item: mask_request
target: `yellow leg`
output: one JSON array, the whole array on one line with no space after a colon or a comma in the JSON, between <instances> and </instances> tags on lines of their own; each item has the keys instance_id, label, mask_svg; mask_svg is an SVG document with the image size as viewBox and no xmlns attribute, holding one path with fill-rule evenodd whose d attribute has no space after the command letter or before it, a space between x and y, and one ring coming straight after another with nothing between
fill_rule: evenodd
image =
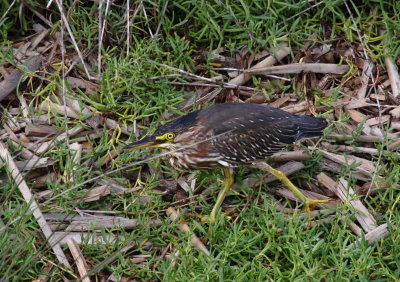
<instances>
[{"instance_id":1,"label":"yellow leg","mask_svg":"<svg viewBox=\"0 0 400 282\"><path fill-rule=\"evenodd\" d=\"M210 215L206 217L203 217L202 221L205 222L205 221L214 224L216 220L216 216L218 211L222 204L227 194L230 190L234 182L233 171L233 169L228 167L224 167L223 170L225 177L225 184L223 189L219 192L216 203L215 204Z\"/></svg>"},{"instance_id":2,"label":"yellow leg","mask_svg":"<svg viewBox=\"0 0 400 282\"><path fill-rule=\"evenodd\" d=\"M327 200L315 200L307 197L300 191L298 189L289 179L284 173L280 171L273 168L264 162L263 165L258 167L261 168L267 171L274 176L283 183L286 187L290 189L296 197L304 202L306 211L310 212L310 207L314 207L316 204L321 203L325 203L329 201Z\"/></svg>"}]
</instances>

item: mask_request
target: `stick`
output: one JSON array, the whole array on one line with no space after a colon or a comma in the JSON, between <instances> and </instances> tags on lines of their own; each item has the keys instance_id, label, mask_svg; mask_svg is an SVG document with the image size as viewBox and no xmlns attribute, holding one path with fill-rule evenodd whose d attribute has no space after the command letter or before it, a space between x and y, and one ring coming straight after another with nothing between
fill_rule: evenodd
<instances>
[{"instance_id":1,"label":"stick","mask_svg":"<svg viewBox=\"0 0 400 282\"><path fill-rule=\"evenodd\" d=\"M337 145L331 144L327 142L321 142L321 146L328 149L336 149L340 151L346 152L357 153L362 153L372 155L379 155L379 151L378 150L374 148L360 147L355 147L343 145Z\"/></svg>"},{"instance_id":2,"label":"stick","mask_svg":"<svg viewBox=\"0 0 400 282\"><path fill-rule=\"evenodd\" d=\"M337 154L336 154L322 150L320 150L323 156L333 161L345 166L349 166L355 163L355 164L359 163L361 164L357 167L355 169L363 174L367 176L370 176L376 169L374 165L371 161L361 158L350 155L345 156Z\"/></svg>"},{"instance_id":3,"label":"stick","mask_svg":"<svg viewBox=\"0 0 400 282\"><path fill-rule=\"evenodd\" d=\"M126 239L121 235L115 236L112 234L106 233L104 234L84 232L54 232L52 236L49 241L51 245L58 244L64 247L67 243L67 240L72 239L78 244L92 245L101 244L110 244L114 243L117 239L122 240Z\"/></svg>"},{"instance_id":4,"label":"stick","mask_svg":"<svg viewBox=\"0 0 400 282\"><path fill-rule=\"evenodd\" d=\"M378 241L381 238L385 238L389 236L390 234L388 228L388 224L386 223L377 227L366 234L364 238L368 243L368 245L371 245ZM349 245L347 248L351 249L358 245L363 239L361 238L355 242ZM392 225L392 228L396 229L396 226Z\"/></svg>"},{"instance_id":5,"label":"stick","mask_svg":"<svg viewBox=\"0 0 400 282\"><path fill-rule=\"evenodd\" d=\"M365 98L368 86L368 83L371 76L372 78L372 71L374 67L373 63L368 59L367 58L364 62L363 70L362 72L361 79L362 85L357 94L358 99L362 99Z\"/></svg>"},{"instance_id":6,"label":"stick","mask_svg":"<svg viewBox=\"0 0 400 282\"><path fill-rule=\"evenodd\" d=\"M37 221L45 236L48 240L52 237L52 232L48 224L44 218L43 215L30 190L26 183L22 177L21 174L13 160L13 159L8 150L2 142L0 142L0 156L9 167L10 172L12 176L20 191ZM51 246L59 262L66 266L71 267L66 257L61 248L58 244L51 245Z\"/></svg>"},{"instance_id":7,"label":"stick","mask_svg":"<svg viewBox=\"0 0 400 282\"><path fill-rule=\"evenodd\" d=\"M73 159L69 166L68 164L65 170L64 169L64 174L63 179L65 183L70 182L74 182L75 180L75 174L77 169L80 165L81 158L82 152L82 144L78 143L71 143L73 144L69 144L69 149L72 155Z\"/></svg>"},{"instance_id":8,"label":"stick","mask_svg":"<svg viewBox=\"0 0 400 282\"><path fill-rule=\"evenodd\" d=\"M71 224L64 230L69 231L87 231L100 229L105 228L118 228L131 229L136 228L142 226L160 226L161 222L158 220L154 220L143 222L137 219L131 219L119 217L116 217L108 219L97 219L95 218L88 220L87 219L81 220L78 219L71 222Z\"/></svg>"},{"instance_id":9,"label":"stick","mask_svg":"<svg viewBox=\"0 0 400 282\"><path fill-rule=\"evenodd\" d=\"M88 275L88 266L78 245L72 238L68 238L67 241L68 246L75 261L78 269L78 271L83 282L89 282L91 281Z\"/></svg>"},{"instance_id":10,"label":"stick","mask_svg":"<svg viewBox=\"0 0 400 282\"><path fill-rule=\"evenodd\" d=\"M376 221L373 216L369 213L367 209L360 200L349 200L354 197L355 193L353 189L349 187L348 183L344 178L340 178L338 184L332 179L324 173L320 173L317 177L318 181L326 187L337 195L343 202L347 203L351 206L357 220L361 226L367 233L372 230L376 228Z\"/></svg>"},{"instance_id":11,"label":"stick","mask_svg":"<svg viewBox=\"0 0 400 282\"><path fill-rule=\"evenodd\" d=\"M274 66L258 68L255 67L249 70L246 70L245 72L253 75L258 74L258 75L277 74L294 74L304 72L320 73L343 74L349 70L349 66L345 65L328 64L320 63L294 63L296 64L291 64L279 66Z\"/></svg>"},{"instance_id":12,"label":"stick","mask_svg":"<svg viewBox=\"0 0 400 282\"><path fill-rule=\"evenodd\" d=\"M287 187L283 186L279 186L274 190L274 194L276 194L287 199L298 202L302 201L290 190ZM314 192L298 188L299 191L307 197L316 200L332 200L330 197ZM332 206L335 206L335 203L332 203ZM324 204L328 204L330 203L326 203Z\"/></svg>"},{"instance_id":13,"label":"stick","mask_svg":"<svg viewBox=\"0 0 400 282\"><path fill-rule=\"evenodd\" d=\"M178 229L182 231L187 234L191 234L191 242L194 247L208 255L210 255L210 253L209 251L201 241L195 234L191 233L189 226L186 224L178 224ZM173 221L177 219L179 214L178 213L174 208L170 207L166 210L167 215L173 220Z\"/></svg>"},{"instance_id":14,"label":"stick","mask_svg":"<svg viewBox=\"0 0 400 282\"><path fill-rule=\"evenodd\" d=\"M398 150L396 149L400 148L400 139L390 144L388 147L389 150Z\"/></svg>"},{"instance_id":15,"label":"stick","mask_svg":"<svg viewBox=\"0 0 400 282\"><path fill-rule=\"evenodd\" d=\"M359 237L362 237L362 229L352 221L346 222L348 221L344 215L343 217L342 215L341 220L343 224L348 224L349 228Z\"/></svg>"},{"instance_id":16,"label":"stick","mask_svg":"<svg viewBox=\"0 0 400 282\"><path fill-rule=\"evenodd\" d=\"M354 137L350 135L343 135L335 133L332 133L328 135L328 137L333 138L339 141L356 140L354 141L361 142L381 142L382 138L378 136L367 135L357 136L359 137Z\"/></svg>"},{"instance_id":17,"label":"stick","mask_svg":"<svg viewBox=\"0 0 400 282\"><path fill-rule=\"evenodd\" d=\"M45 142L44 142L40 145L36 151L37 154L41 154L47 151L51 148L58 144L57 143L62 141L68 137L73 136L84 130L84 129L82 126L78 125L73 128L68 130L57 137L51 141Z\"/></svg>"},{"instance_id":18,"label":"stick","mask_svg":"<svg viewBox=\"0 0 400 282\"><path fill-rule=\"evenodd\" d=\"M15 161L17 168L23 171L29 171L34 169L47 167L54 164L54 161L48 157L43 157L45 158L35 158L30 160L22 161Z\"/></svg>"},{"instance_id":19,"label":"stick","mask_svg":"<svg viewBox=\"0 0 400 282\"><path fill-rule=\"evenodd\" d=\"M250 80L251 76L252 75L247 72L251 72L254 69L258 69L263 68L274 65L276 62L287 56L291 52L291 48L286 46L281 45L275 55L275 56L272 55L267 57L267 58L257 64L253 67L229 81L229 84L241 85L245 84L248 80Z\"/></svg>"},{"instance_id":20,"label":"stick","mask_svg":"<svg viewBox=\"0 0 400 282\"><path fill-rule=\"evenodd\" d=\"M400 98L400 77L392 58L387 56L386 58L385 56L385 64L389 78L393 96L395 99ZM385 33L385 29L381 29L380 32L381 35ZM387 52L388 54L388 50L384 50Z\"/></svg>"},{"instance_id":21,"label":"stick","mask_svg":"<svg viewBox=\"0 0 400 282\"><path fill-rule=\"evenodd\" d=\"M0 83L0 101L1 101L8 96L11 92L15 90L21 77L24 73L24 72L18 69L16 69L7 77ZM40 66L43 59L43 57L41 56L36 56L28 59L25 65L26 69L27 67L31 72L38 70Z\"/></svg>"},{"instance_id":22,"label":"stick","mask_svg":"<svg viewBox=\"0 0 400 282\"><path fill-rule=\"evenodd\" d=\"M57 113L61 115L65 115L74 119L79 119L79 116L69 107L65 105L60 105L49 100L44 100L41 105L40 108L42 110L51 113Z\"/></svg>"},{"instance_id":23,"label":"stick","mask_svg":"<svg viewBox=\"0 0 400 282\"><path fill-rule=\"evenodd\" d=\"M63 10L62 2L58 0L56 0L56 3L58 7L60 12L61 18L66 28L74 46L78 54L78 56L83 66L88 79L90 79L89 80L93 78L91 76L84 60L84 58L79 48L72 31L69 25L69 22L64 13Z\"/></svg>"}]
</instances>

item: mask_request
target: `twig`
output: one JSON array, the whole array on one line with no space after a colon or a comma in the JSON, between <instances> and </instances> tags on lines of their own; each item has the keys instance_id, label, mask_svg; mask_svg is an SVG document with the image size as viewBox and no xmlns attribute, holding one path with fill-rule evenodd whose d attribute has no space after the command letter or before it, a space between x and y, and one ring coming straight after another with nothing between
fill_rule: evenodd
<instances>
[{"instance_id":1,"label":"twig","mask_svg":"<svg viewBox=\"0 0 400 282\"><path fill-rule=\"evenodd\" d=\"M21 77L24 73L24 71L19 69L16 69L0 83L0 101L1 101L8 96L11 92L15 90L18 84ZM43 57L39 55L39 56L32 57L28 59L25 65L25 67L31 71L31 72L35 71L39 69L43 60Z\"/></svg>"},{"instance_id":2,"label":"twig","mask_svg":"<svg viewBox=\"0 0 400 282\"><path fill-rule=\"evenodd\" d=\"M392 60L393 59L389 57L385 57L385 63L389 77L389 81L390 80L393 97L397 99L400 95L400 79L399 74Z\"/></svg>"},{"instance_id":3,"label":"twig","mask_svg":"<svg viewBox=\"0 0 400 282\"><path fill-rule=\"evenodd\" d=\"M110 4L110 0L107 0L106 10L105 10L103 22L101 22L101 12L102 14L101 4L99 7L99 31L98 50L98 75L100 79L101 73L101 65L102 59L101 61L102 55L101 48L104 35L105 27ZM100 2L102 3L103 1L103 0Z\"/></svg>"},{"instance_id":4,"label":"twig","mask_svg":"<svg viewBox=\"0 0 400 282\"><path fill-rule=\"evenodd\" d=\"M222 86L218 84L202 83L192 83L174 82L167 82L167 84L176 85L188 86L207 87L220 87ZM249 91L260 91L260 90L255 88L246 86L228 85L224 84L223 87L229 89L239 89Z\"/></svg>"},{"instance_id":5,"label":"twig","mask_svg":"<svg viewBox=\"0 0 400 282\"><path fill-rule=\"evenodd\" d=\"M80 132L84 130L84 129L82 126L78 125L73 128L68 130L57 137L51 141L45 142L43 143L37 148L36 153L41 154L47 151L56 145L57 145L57 143L62 141L70 136L73 136Z\"/></svg>"},{"instance_id":6,"label":"twig","mask_svg":"<svg viewBox=\"0 0 400 282\"><path fill-rule=\"evenodd\" d=\"M85 62L82 54L78 46L74 36L68 22L67 18L66 18L64 13L62 3L61 4L60 0L56 0L56 2L60 12L61 18L64 24L67 29L69 35L71 39L75 49L78 54L79 57L83 66L88 79L90 79L89 80L93 78L90 74Z\"/></svg>"},{"instance_id":7,"label":"twig","mask_svg":"<svg viewBox=\"0 0 400 282\"><path fill-rule=\"evenodd\" d=\"M64 171L64 182L74 182L75 177L75 173L80 163L82 152L82 144L78 143L73 143L68 146L70 157L72 154L72 160L70 164L66 165L66 169Z\"/></svg>"},{"instance_id":8,"label":"twig","mask_svg":"<svg viewBox=\"0 0 400 282\"><path fill-rule=\"evenodd\" d=\"M274 57L273 55L269 56L262 61L257 64L253 67L248 70L246 71L250 73L252 69L258 69L268 67L273 65L278 61L279 61L285 57L291 52L291 48L283 45L280 45ZM245 72L244 72L233 79L229 81L229 84L237 85L241 85L245 84L249 79L250 81L251 75L249 74Z\"/></svg>"},{"instance_id":9,"label":"twig","mask_svg":"<svg viewBox=\"0 0 400 282\"><path fill-rule=\"evenodd\" d=\"M294 63L296 64L291 64L279 66L273 66L256 68L256 67L244 71L245 73L254 75L258 74L258 75L281 74L289 74L305 72L321 73L342 74L346 73L350 67L346 65L327 64L321 63Z\"/></svg>"},{"instance_id":10,"label":"twig","mask_svg":"<svg viewBox=\"0 0 400 282\"><path fill-rule=\"evenodd\" d=\"M20 145L23 149L24 148L21 152L21 156L27 160L34 159L38 158L35 154L30 151L31 148L25 143L20 140L15 134L12 130L11 128L6 125L3 125L4 128L8 134L9 135L8 138L12 143L15 147L19 147Z\"/></svg>"},{"instance_id":11,"label":"twig","mask_svg":"<svg viewBox=\"0 0 400 282\"><path fill-rule=\"evenodd\" d=\"M397 70L392 58L388 56L385 56L385 64L389 78L393 96L395 99L399 98L400 94L400 80L399 73ZM384 34L384 30L382 29L381 28L380 33L382 35Z\"/></svg>"},{"instance_id":12,"label":"twig","mask_svg":"<svg viewBox=\"0 0 400 282\"><path fill-rule=\"evenodd\" d=\"M317 177L318 181L326 187L337 195L343 202L348 203L352 207L352 211L365 232L368 232L376 228L376 221L374 217L369 213L367 209L360 200L351 200L355 194L354 190L349 186L347 181L343 178L340 178L338 184L324 173L320 173Z\"/></svg>"},{"instance_id":13,"label":"twig","mask_svg":"<svg viewBox=\"0 0 400 282\"><path fill-rule=\"evenodd\" d=\"M361 77L361 81L362 85L357 94L357 98L360 99L362 99L366 97L367 87L368 89L368 84L369 80L372 75L373 65L373 64L368 58L364 61L364 65Z\"/></svg>"},{"instance_id":14,"label":"twig","mask_svg":"<svg viewBox=\"0 0 400 282\"><path fill-rule=\"evenodd\" d=\"M43 215L30 190L13 160L13 159L8 150L2 142L0 142L0 157L8 164L9 170L22 195L27 203L28 203L29 207L37 221L45 236L48 240L51 238L52 234L50 227L44 218ZM59 262L66 266L71 267L64 253L61 248L57 243L51 246Z\"/></svg>"},{"instance_id":15,"label":"twig","mask_svg":"<svg viewBox=\"0 0 400 282\"><path fill-rule=\"evenodd\" d=\"M294 193L286 187L284 186L280 186L275 189L274 190L274 194L275 194L287 199L298 202L302 202L301 201L298 197L296 197ZM314 192L298 188L299 191L304 195L309 198L316 200L332 200L330 197ZM326 205L330 205L334 206L337 204L330 202L328 203L323 204Z\"/></svg>"},{"instance_id":16,"label":"twig","mask_svg":"<svg viewBox=\"0 0 400 282\"><path fill-rule=\"evenodd\" d=\"M321 146L328 149L338 150L344 152L358 153L362 153L372 155L379 155L379 151L378 150L374 148L360 147L355 147L343 145L337 145L331 144L327 142L321 142Z\"/></svg>"},{"instance_id":17,"label":"twig","mask_svg":"<svg viewBox=\"0 0 400 282\"><path fill-rule=\"evenodd\" d=\"M297 104L286 106L281 109L287 112L293 113L293 114L305 111L309 106L307 102L308 101L303 101Z\"/></svg>"},{"instance_id":18,"label":"twig","mask_svg":"<svg viewBox=\"0 0 400 282\"><path fill-rule=\"evenodd\" d=\"M344 224L348 224L349 227L358 237L362 237L362 229L352 221L349 221L344 215L343 217L342 215L341 220Z\"/></svg>"},{"instance_id":19,"label":"twig","mask_svg":"<svg viewBox=\"0 0 400 282\"><path fill-rule=\"evenodd\" d=\"M187 234L191 234L191 242L194 247L203 252L207 255L211 255L209 251L197 236L191 232L189 226L186 224L181 224L183 223L179 224L178 225L178 229L182 231ZM169 207L166 211L167 215L174 221L178 218L178 214L179 215L177 211L171 207Z\"/></svg>"},{"instance_id":20,"label":"twig","mask_svg":"<svg viewBox=\"0 0 400 282\"><path fill-rule=\"evenodd\" d=\"M30 47L31 50L35 50L36 48L45 37L50 33L50 29L45 29L41 31L32 42L31 46Z\"/></svg>"},{"instance_id":21,"label":"twig","mask_svg":"<svg viewBox=\"0 0 400 282\"><path fill-rule=\"evenodd\" d=\"M47 167L54 164L54 160L53 160L48 157L43 157L45 158L35 158L24 161L16 161L16 165L18 168L19 169L23 171L29 171L34 169Z\"/></svg>"},{"instance_id":22,"label":"twig","mask_svg":"<svg viewBox=\"0 0 400 282\"><path fill-rule=\"evenodd\" d=\"M143 4L143 1L141 1L142 8L143 10L144 16L146 20L147 25L150 35L151 38L154 38L154 36L149 24L149 21L145 7Z\"/></svg>"},{"instance_id":23,"label":"twig","mask_svg":"<svg viewBox=\"0 0 400 282\"><path fill-rule=\"evenodd\" d=\"M105 228L116 228L131 229L135 228L139 226L160 226L162 221L157 220L141 221L137 219L131 219L120 217L94 217L96 216L90 217L83 217L81 220L79 216L75 216L74 219L66 229L66 231L84 231L95 230Z\"/></svg>"},{"instance_id":24,"label":"twig","mask_svg":"<svg viewBox=\"0 0 400 282\"><path fill-rule=\"evenodd\" d=\"M388 147L389 150L396 150L400 148L400 139L390 144Z\"/></svg>"},{"instance_id":25,"label":"twig","mask_svg":"<svg viewBox=\"0 0 400 282\"><path fill-rule=\"evenodd\" d=\"M343 141L352 140L359 142L381 142L381 140L382 138L378 136L368 135L363 135L355 137L350 135L343 135L335 133L332 133L327 136L328 137L333 138L339 141Z\"/></svg>"},{"instance_id":26,"label":"twig","mask_svg":"<svg viewBox=\"0 0 400 282\"><path fill-rule=\"evenodd\" d=\"M130 36L131 38L130 31L130 26L133 25L135 19L137 14L142 6L142 2L140 2L138 6L136 8L130 20L129 17L129 12L130 0L128 0L127 3L127 10L128 8L127 15L127 27L126 31L127 35L127 56L129 55L130 45ZM125 36L125 32L124 35L122 36Z\"/></svg>"},{"instance_id":27,"label":"twig","mask_svg":"<svg viewBox=\"0 0 400 282\"><path fill-rule=\"evenodd\" d=\"M360 163L360 165L355 169L358 171L367 176L370 176L376 169L372 162L368 160L350 155L343 156L343 155L336 154L322 150L320 150L323 156L333 161L343 165L348 166L354 164Z\"/></svg>"},{"instance_id":28,"label":"twig","mask_svg":"<svg viewBox=\"0 0 400 282\"><path fill-rule=\"evenodd\" d=\"M42 110L49 113L56 113L61 114L65 116L70 117L74 119L80 119L78 115L72 109L66 105L60 105L53 102L47 99L42 102L42 104L38 107Z\"/></svg>"},{"instance_id":29,"label":"twig","mask_svg":"<svg viewBox=\"0 0 400 282\"><path fill-rule=\"evenodd\" d=\"M268 106L276 108L279 108L290 99L290 95L286 95L284 96L279 98L272 102L268 103ZM263 98L265 99L264 95Z\"/></svg>"},{"instance_id":30,"label":"twig","mask_svg":"<svg viewBox=\"0 0 400 282\"><path fill-rule=\"evenodd\" d=\"M295 18L305 13L311 9L316 7L324 3L326 1L321 1L305 9L298 13L279 23L280 24L286 23L294 18Z\"/></svg>"},{"instance_id":31,"label":"twig","mask_svg":"<svg viewBox=\"0 0 400 282\"><path fill-rule=\"evenodd\" d=\"M297 150L295 151L279 152L274 154L270 157L274 162L278 162L295 161L307 160L310 159L310 155L308 152L301 150Z\"/></svg>"},{"instance_id":32,"label":"twig","mask_svg":"<svg viewBox=\"0 0 400 282\"><path fill-rule=\"evenodd\" d=\"M8 13L13 6L15 4L16 0L14 0L9 6L6 11L5 11L3 15L0 19L0 25L2 21L5 17L6 17Z\"/></svg>"},{"instance_id":33,"label":"twig","mask_svg":"<svg viewBox=\"0 0 400 282\"><path fill-rule=\"evenodd\" d=\"M368 245L371 245L378 241L379 239L388 237L390 234L388 228L388 224L386 223L377 227L366 234L364 238L368 243ZM355 242L347 246L348 250L349 249L353 248L363 241L362 237ZM396 226L391 224L391 227L396 230Z\"/></svg>"},{"instance_id":34,"label":"twig","mask_svg":"<svg viewBox=\"0 0 400 282\"><path fill-rule=\"evenodd\" d=\"M165 2L161 12L160 20L159 22L155 33L154 36L157 36L161 27L162 20L165 14L168 4L168 0L166 1Z\"/></svg>"},{"instance_id":35,"label":"twig","mask_svg":"<svg viewBox=\"0 0 400 282\"><path fill-rule=\"evenodd\" d=\"M130 21L129 17L130 13L130 0L127 0L126 5L126 28L127 36L126 40L127 50L126 56L128 57L129 56L130 40Z\"/></svg>"},{"instance_id":36,"label":"twig","mask_svg":"<svg viewBox=\"0 0 400 282\"><path fill-rule=\"evenodd\" d=\"M16 93L17 97L20 102L21 105L20 106L22 110L22 114L26 123L31 124L32 122L30 117L29 116L29 109L28 105L24 96L19 94L20 93Z\"/></svg>"},{"instance_id":37,"label":"twig","mask_svg":"<svg viewBox=\"0 0 400 282\"><path fill-rule=\"evenodd\" d=\"M28 7L29 10L34 14L42 21L47 24L48 27L53 28L54 26L55 25L46 18L46 17L41 14L36 10L29 5L28 3L24 3L24 6Z\"/></svg>"},{"instance_id":38,"label":"twig","mask_svg":"<svg viewBox=\"0 0 400 282\"><path fill-rule=\"evenodd\" d=\"M109 185L102 185L97 187L96 187L89 190L82 198L83 201L85 202L89 202L96 201L103 197L110 194L111 193L111 189Z\"/></svg>"},{"instance_id":39,"label":"twig","mask_svg":"<svg viewBox=\"0 0 400 282\"><path fill-rule=\"evenodd\" d=\"M153 61L149 60L151 62L162 67L181 73L186 75L192 78L199 79L197 80L205 81L210 83L219 84L222 86L228 87L235 88L238 86L232 83L220 82L213 79L197 75L194 74L171 66Z\"/></svg>"},{"instance_id":40,"label":"twig","mask_svg":"<svg viewBox=\"0 0 400 282\"><path fill-rule=\"evenodd\" d=\"M121 130L122 133L129 136L134 129L133 128L129 126L121 125L116 121L109 118L107 118L103 120L104 124L109 128L115 130Z\"/></svg>"},{"instance_id":41,"label":"twig","mask_svg":"<svg viewBox=\"0 0 400 282\"><path fill-rule=\"evenodd\" d=\"M380 124L381 125L389 121L390 121L391 116L389 115L384 115L380 117L369 118L371 119L366 120L365 124L372 127L372 126Z\"/></svg>"},{"instance_id":42,"label":"twig","mask_svg":"<svg viewBox=\"0 0 400 282\"><path fill-rule=\"evenodd\" d=\"M85 259L77 243L72 238L68 238L70 239L67 239L67 244L76 263L77 268L82 281L85 282L89 282L91 281L88 275L88 269L89 269Z\"/></svg>"},{"instance_id":43,"label":"twig","mask_svg":"<svg viewBox=\"0 0 400 282\"><path fill-rule=\"evenodd\" d=\"M344 2L344 3L348 12L349 12L352 21L355 29L360 40L364 54L365 59L369 62L371 61L368 56L365 44L360 32L357 26L357 24L349 7L346 0ZM370 186L366 195L365 198L366 199L368 198L372 188L372 184L374 183L375 178L376 178L383 152L383 149L381 149L377 162L377 166L373 174ZM370 73L369 71L368 73L372 81L372 83L375 93L378 93L376 85L375 80L372 75L372 69ZM376 104L378 108L378 114L380 120L381 118L381 106L379 100L380 99L376 99ZM381 143L381 148L385 147L384 146L384 138L382 138ZM380 127L381 132L383 132L383 129L381 124Z\"/></svg>"}]
</instances>

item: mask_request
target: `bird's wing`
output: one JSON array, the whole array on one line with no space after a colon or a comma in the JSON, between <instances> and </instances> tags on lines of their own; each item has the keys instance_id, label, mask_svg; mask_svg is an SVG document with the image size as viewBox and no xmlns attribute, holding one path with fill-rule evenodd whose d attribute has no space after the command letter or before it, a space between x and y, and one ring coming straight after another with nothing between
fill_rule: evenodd
<instances>
[{"instance_id":1,"label":"bird's wing","mask_svg":"<svg viewBox=\"0 0 400 282\"><path fill-rule=\"evenodd\" d=\"M226 161L236 163L242 163L251 162L257 160L264 159L288 145L292 144L296 141L299 131L299 127L290 117L282 116L269 116L262 113L249 113L247 116L237 117L224 121L214 127L214 134L219 136L212 141L215 149L223 156Z\"/></svg>"}]
</instances>

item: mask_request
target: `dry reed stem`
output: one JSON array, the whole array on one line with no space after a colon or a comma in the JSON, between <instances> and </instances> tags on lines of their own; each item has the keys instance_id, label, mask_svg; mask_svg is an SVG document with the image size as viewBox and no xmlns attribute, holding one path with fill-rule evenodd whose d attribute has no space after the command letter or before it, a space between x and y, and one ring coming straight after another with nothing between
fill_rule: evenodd
<instances>
[{"instance_id":1,"label":"dry reed stem","mask_svg":"<svg viewBox=\"0 0 400 282\"><path fill-rule=\"evenodd\" d=\"M43 233L48 240L52 237L52 232L41 211L30 190L17 167L13 159L8 150L2 142L0 142L0 156L3 160L8 166L11 174L24 199L28 204L30 209L37 221ZM58 244L53 244L52 248L59 262L66 266L71 267L64 253L61 248Z\"/></svg>"}]
</instances>

